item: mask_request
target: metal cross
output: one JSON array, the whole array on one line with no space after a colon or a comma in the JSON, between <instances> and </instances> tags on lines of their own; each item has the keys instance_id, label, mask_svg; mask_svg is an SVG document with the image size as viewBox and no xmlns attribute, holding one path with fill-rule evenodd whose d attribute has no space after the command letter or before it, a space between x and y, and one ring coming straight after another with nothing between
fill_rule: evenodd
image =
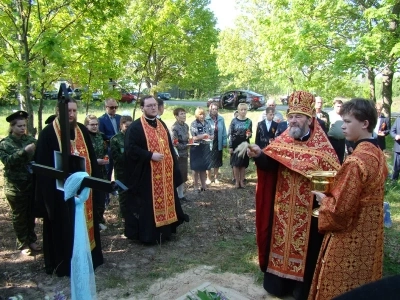
<instances>
[{"instance_id":1,"label":"metal cross","mask_svg":"<svg viewBox=\"0 0 400 300\"><path fill-rule=\"evenodd\" d=\"M37 174L43 175L60 180L66 180L71 175L69 171L69 161L71 156L70 151L70 132L69 127L68 104L71 96L68 93L67 88L65 83L61 83L58 94L58 102L64 104L59 106L59 116L61 131L61 138L62 166L62 170L60 170L47 166L32 162L32 170ZM99 178L89 176L84 178L81 184L80 190L86 187L110 193L119 189L126 191L127 187L119 181L110 181Z\"/></svg>"}]
</instances>

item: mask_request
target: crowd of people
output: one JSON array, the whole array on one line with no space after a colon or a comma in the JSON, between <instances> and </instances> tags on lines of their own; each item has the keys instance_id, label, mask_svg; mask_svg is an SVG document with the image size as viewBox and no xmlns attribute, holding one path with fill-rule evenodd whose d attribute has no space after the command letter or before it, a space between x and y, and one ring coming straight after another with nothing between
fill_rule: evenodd
<instances>
[{"instance_id":1,"label":"crowd of people","mask_svg":"<svg viewBox=\"0 0 400 300\"><path fill-rule=\"evenodd\" d=\"M249 144L253 134L253 122L247 115L248 105L240 103L228 128L219 112L219 103L213 103L206 109L199 107L195 110L195 120L186 125L186 109L179 107L173 110L176 121L170 129L163 121L164 103L150 95L143 96L140 100L141 117L134 121L130 115L117 115L118 103L113 99L105 100L105 112L103 116L87 115L83 125L77 122L78 103L72 99L68 104L71 155L85 157L85 170L90 176L111 180L113 176L129 188L118 196L120 217L124 222L126 238L148 244L156 244L169 240L182 222L189 222L189 216L184 213L182 203L189 201L186 186L190 165L195 193L203 193L213 181L218 187L221 179L219 170L223 165L223 149L228 148L235 187L242 190L246 185L245 174L250 162L254 161L257 171L256 206L256 232L259 264L264 276L264 289L277 297L292 295L296 299L330 299L368 283L379 280L382 276L383 242L383 211L384 183L388 175L384 153L386 136L390 134L395 139L393 180L397 180L400 172L400 118L391 126L389 119L382 115L382 105L358 98L347 101L335 98L333 112L323 112L323 99L303 91L296 91L289 98L286 119L277 111L275 102L270 98L255 128L255 144ZM56 189L55 179L40 175L33 175L29 165L32 160L43 165L54 167L54 152L62 149L58 106L56 115L41 132L37 141L26 133L27 113L20 110L5 118L10 124L9 135L0 142L0 160L4 163L5 195L12 211L12 220L18 247L26 256L33 251L41 251L34 229L36 217L43 218L43 250L46 273L69 277L74 237L74 201L64 201L64 192ZM107 229L104 213L110 201L110 194L93 189L85 206L86 223L94 269L103 263L100 232ZM313 171L337 171L331 190L325 193L314 191L308 174ZM235 151L242 144L248 145L244 156ZM315 217L311 212L319 206L319 216Z\"/></svg>"}]
</instances>

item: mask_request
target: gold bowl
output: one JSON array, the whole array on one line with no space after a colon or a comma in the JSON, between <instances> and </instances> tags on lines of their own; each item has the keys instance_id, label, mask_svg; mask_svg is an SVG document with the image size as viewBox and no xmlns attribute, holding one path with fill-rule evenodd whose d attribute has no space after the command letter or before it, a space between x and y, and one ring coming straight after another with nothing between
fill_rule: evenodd
<instances>
[{"instance_id":1,"label":"gold bowl","mask_svg":"<svg viewBox=\"0 0 400 300\"><path fill-rule=\"evenodd\" d=\"M318 191L323 193L327 193L331 191L332 184L337 173L336 171L313 171L308 174L307 177L311 179L312 185L312 190Z\"/></svg>"}]
</instances>

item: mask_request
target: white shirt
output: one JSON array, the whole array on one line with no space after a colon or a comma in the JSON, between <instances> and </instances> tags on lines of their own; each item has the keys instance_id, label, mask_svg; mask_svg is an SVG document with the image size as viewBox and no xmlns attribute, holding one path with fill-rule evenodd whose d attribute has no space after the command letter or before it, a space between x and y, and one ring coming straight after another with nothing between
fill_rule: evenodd
<instances>
[{"instance_id":1,"label":"white shirt","mask_svg":"<svg viewBox=\"0 0 400 300\"><path fill-rule=\"evenodd\" d=\"M266 128L267 126L267 131L269 131L271 126L271 121L269 121L266 119L265 118Z\"/></svg>"}]
</instances>

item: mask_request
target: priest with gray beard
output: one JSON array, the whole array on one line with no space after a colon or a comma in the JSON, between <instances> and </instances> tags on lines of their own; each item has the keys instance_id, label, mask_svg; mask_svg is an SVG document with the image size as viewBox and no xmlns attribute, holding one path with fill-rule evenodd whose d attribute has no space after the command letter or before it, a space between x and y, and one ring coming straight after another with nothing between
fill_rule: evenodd
<instances>
[{"instance_id":1,"label":"priest with gray beard","mask_svg":"<svg viewBox=\"0 0 400 300\"><path fill-rule=\"evenodd\" d=\"M312 171L333 171L339 169L340 165L337 157L326 135L317 120L313 117L315 100L313 94L303 91L296 91L290 96L288 118L289 128L263 150L256 145L248 145L247 156L254 158L257 168L258 179L256 193L256 221L259 264L264 276L264 287L267 292L277 297L293 296L296 300L307 299L323 236L318 233L318 219L312 216L312 211L318 205L314 198L311 181L306 176Z\"/></svg>"}]
</instances>

